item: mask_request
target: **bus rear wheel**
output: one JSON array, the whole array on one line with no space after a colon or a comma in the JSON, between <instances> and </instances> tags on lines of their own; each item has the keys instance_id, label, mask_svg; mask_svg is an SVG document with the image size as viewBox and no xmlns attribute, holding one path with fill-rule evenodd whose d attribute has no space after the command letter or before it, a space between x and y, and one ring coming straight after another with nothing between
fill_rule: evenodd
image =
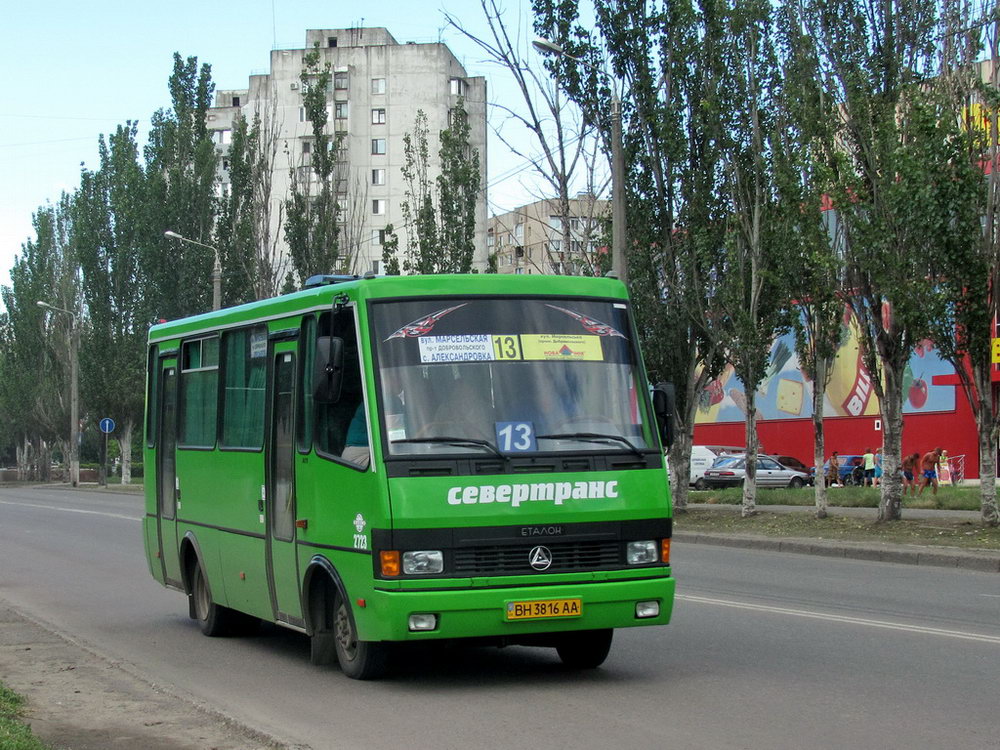
<instances>
[{"instance_id":1,"label":"bus rear wheel","mask_svg":"<svg viewBox=\"0 0 1000 750\"><path fill-rule=\"evenodd\" d=\"M573 669L591 669L600 666L606 659L609 653L613 637L613 629L570 632L562 635L556 649L559 656L564 665Z\"/></svg>"},{"instance_id":2,"label":"bus rear wheel","mask_svg":"<svg viewBox=\"0 0 1000 750\"><path fill-rule=\"evenodd\" d=\"M364 680L377 679L384 674L388 666L389 647L385 643L359 640L355 623L349 603L338 594L335 598L333 626L335 650L342 672L352 679Z\"/></svg>"}]
</instances>

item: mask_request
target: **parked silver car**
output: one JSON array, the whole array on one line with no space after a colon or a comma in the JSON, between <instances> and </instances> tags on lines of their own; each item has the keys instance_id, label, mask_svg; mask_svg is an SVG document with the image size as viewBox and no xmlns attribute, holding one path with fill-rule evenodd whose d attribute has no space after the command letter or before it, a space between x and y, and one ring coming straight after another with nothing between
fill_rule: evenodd
<instances>
[{"instance_id":1,"label":"parked silver car","mask_svg":"<svg viewBox=\"0 0 1000 750\"><path fill-rule=\"evenodd\" d=\"M800 488L809 482L809 473L787 468L768 456L758 456L756 467L757 487L781 487ZM719 488L741 486L745 478L745 456L724 456L716 460L712 467L705 472L704 479L708 487Z\"/></svg>"}]
</instances>

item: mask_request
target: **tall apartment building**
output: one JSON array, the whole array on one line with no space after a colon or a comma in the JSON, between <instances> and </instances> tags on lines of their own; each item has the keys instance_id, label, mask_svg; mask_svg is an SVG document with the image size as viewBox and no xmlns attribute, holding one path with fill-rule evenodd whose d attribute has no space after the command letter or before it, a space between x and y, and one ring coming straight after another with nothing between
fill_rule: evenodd
<instances>
[{"instance_id":1,"label":"tall apartment building","mask_svg":"<svg viewBox=\"0 0 1000 750\"><path fill-rule=\"evenodd\" d=\"M610 203L587 193L582 193L569 201L568 227L564 225L558 201L550 199L540 200L490 218L487 234L487 247L490 255L495 255L498 273L580 275L585 267L593 268L601 254L609 250L603 246L603 222L610 218Z\"/></svg>"},{"instance_id":2,"label":"tall apartment building","mask_svg":"<svg viewBox=\"0 0 1000 750\"><path fill-rule=\"evenodd\" d=\"M353 267L326 270L352 273L381 272L385 226L392 224L399 235L401 254L407 243L401 207L407 187L400 172L405 162L403 136L414 129L418 110L425 112L428 127L429 177L433 182L440 172L438 158L439 132L449 126L449 115L461 95L470 121L470 146L479 152L482 187L478 204L474 268L486 269L486 83L483 77L471 77L445 44L398 43L386 28L307 30L305 48L271 51L270 73L250 76L247 90L217 90L208 123L222 157L221 189L225 191L228 180L226 157L234 118L240 113L251 122L255 113L272 114L279 147L273 174L272 204L285 200L289 193L291 168L301 180L314 178L310 165L314 134L304 109L301 77L305 55L319 45L321 69L329 61L333 78L329 99L327 133L345 133L339 160L346 167L338 174L337 189L342 215L341 246L349 245L355 250ZM279 237L278 256L287 253L282 229L276 226L279 214L275 206L272 210L272 229Z\"/></svg>"}]
</instances>

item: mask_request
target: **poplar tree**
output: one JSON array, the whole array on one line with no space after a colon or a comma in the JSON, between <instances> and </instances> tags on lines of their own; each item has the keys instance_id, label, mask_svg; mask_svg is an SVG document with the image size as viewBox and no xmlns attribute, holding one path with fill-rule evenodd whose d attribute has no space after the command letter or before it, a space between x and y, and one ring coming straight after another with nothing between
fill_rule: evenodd
<instances>
[{"instance_id":1,"label":"poplar tree","mask_svg":"<svg viewBox=\"0 0 1000 750\"><path fill-rule=\"evenodd\" d=\"M327 130L330 119L328 93L332 86L333 78L331 62L322 63L318 44L302 58L304 66L300 74L305 114L311 125L313 137L308 164L292 165L290 169L291 186L290 196L285 202L284 236L287 243L293 271L299 283L313 275L349 271L353 260L342 253L340 241L340 222L336 183L345 173L346 167L342 155L343 133L332 134Z\"/></svg>"},{"instance_id":2,"label":"poplar tree","mask_svg":"<svg viewBox=\"0 0 1000 750\"><path fill-rule=\"evenodd\" d=\"M837 152L831 155L832 197L843 234L850 305L860 325L862 355L881 408L883 435L883 477L878 517L882 521L899 519L902 488L900 468L906 366L915 346L930 335L934 320L943 313L935 291L941 282L939 255L952 240L949 220L954 207L949 196L953 171L947 134L957 113L942 111L935 102L932 81L938 75L936 41L940 32L938 6L931 0L804 0L801 5L807 36L816 42L817 79L839 114L833 121Z\"/></svg>"},{"instance_id":3,"label":"poplar tree","mask_svg":"<svg viewBox=\"0 0 1000 750\"><path fill-rule=\"evenodd\" d=\"M87 324L80 351L80 380L83 399L96 420L110 416L117 423L112 439L118 441L122 462L122 483L131 482L131 456L134 431L142 426L146 356L147 321L144 316L144 300L148 292L144 270L140 266L141 248L149 239L146 213L148 200L146 176L138 160L137 124L129 121L106 140L102 136L99 143L99 167L96 171L82 170L80 186L73 200L73 242L81 272L81 290L87 313Z\"/></svg>"},{"instance_id":4,"label":"poplar tree","mask_svg":"<svg viewBox=\"0 0 1000 750\"><path fill-rule=\"evenodd\" d=\"M404 162L401 172L407 186L401 208L407 242L401 253L398 233L387 226L387 240L383 250L383 257L388 273L401 270L411 273L471 273L475 244L477 202L482 187L479 154L469 143L470 128L462 97L457 104L450 112L450 127L439 133L438 176L432 180L432 164L427 117L423 110L418 110L413 130L403 135Z\"/></svg>"},{"instance_id":5,"label":"poplar tree","mask_svg":"<svg viewBox=\"0 0 1000 750\"><path fill-rule=\"evenodd\" d=\"M723 242L724 201L720 163L722 104L717 83L724 65L719 13L714 0L649 4L640 0L600 0L595 3L596 29L580 23L577 3L534 0L536 33L560 44L571 57L551 58L546 66L604 135L605 154L610 153L611 103L615 87L621 92L626 188L626 240L629 286L646 365L653 379L673 382L677 396L675 441L669 452L674 506L681 510L686 504L695 418L705 385L717 375L722 363L716 331Z\"/></svg>"},{"instance_id":6,"label":"poplar tree","mask_svg":"<svg viewBox=\"0 0 1000 750\"><path fill-rule=\"evenodd\" d=\"M148 189L146 241L142 245L141 265L147 276L145 319L150 323L160 319L172 319L206 311L211 307L212 294L211 275L214 259L212 249L164 238L163 233L169 230L210 246L214 227L217 154L207 127L207 112L211 104L214 85L211 80L211 66L203 63L199 69L197 57L182 58L175 52L173 70L168 83L173 108L153 114L149 140L144 152Z\"/></svg>"}]
</instances>

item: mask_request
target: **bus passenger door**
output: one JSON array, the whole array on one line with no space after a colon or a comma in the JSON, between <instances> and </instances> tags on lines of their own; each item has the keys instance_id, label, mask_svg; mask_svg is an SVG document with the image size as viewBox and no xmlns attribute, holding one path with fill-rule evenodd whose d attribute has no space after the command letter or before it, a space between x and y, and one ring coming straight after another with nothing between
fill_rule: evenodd
<instances>
[{"instance_id":1,"label":"bus passenger door","mask_svg":"<svg viewBox=\"0 0 1000 750\"><path fill-rule=\"evenodd\" d=\"M277 620L301 624L302 615L296 547L296 503L294 477L295 426L295 342L280 342L273 345L271 356L272 376L269 380L268 430L266 444L267 568L272 607Z\"/></svg>"},{"instance_id":2,"label":"bus passenger door","mask_svg":"<svg viewBox=\"0 0 1000 750\"><path fill-rule=\"evenodd\" d=\"M182 583L176 533L176 453L177 431L177 368L175 362L163 362L161 366L161 391L158 406L159 412L156 461L156 481L157 517L159 554L163 567L164 578L168 584L180 587Z\"/></svg>"}]
</instances>

